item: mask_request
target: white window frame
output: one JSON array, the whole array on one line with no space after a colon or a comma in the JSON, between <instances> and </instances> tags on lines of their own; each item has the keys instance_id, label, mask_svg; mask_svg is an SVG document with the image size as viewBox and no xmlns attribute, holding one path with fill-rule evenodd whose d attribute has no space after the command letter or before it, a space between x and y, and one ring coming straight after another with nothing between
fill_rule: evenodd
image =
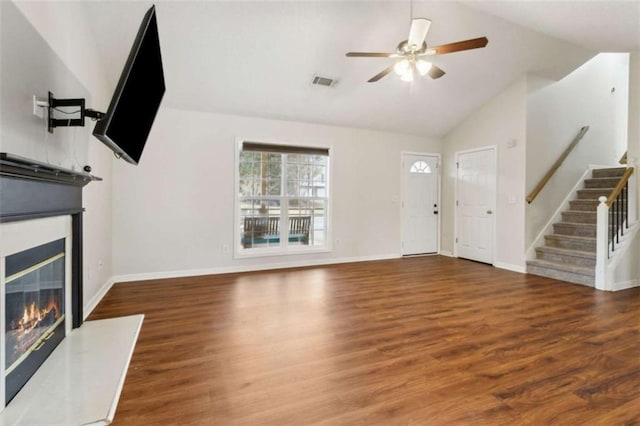
<instances>
[{"instance_id":1,"label":"white window frame","mask_svg":"<svg viewBox=\"0 0 640 426\"><path fill-rule=\"evenodd\" d=\"M332 163L332 147L324 145L295 143L274 142L251 138L236 138L234 166L234 222L233 235L234 259L273 256L282 256L317 253L324 253L332 251L332 192L331 187ZM328 195L326 199L325 224L325 246L282 245L269 247L253 247L249 249L243 248L238 236L242 219L240 213L240 205L239 184L240 180L239 167L243 142L262 143L270 145L293 146L308 146L312 148L328 149L329 154L327 159L326 182L326 190ZM286 183L283 179L281 195L277 196L265 196L261 198L279 200L281 208L290 197L282 195L286 189ZM288 241L288 226L283 226L281 230L281 241Z\"/></svg>"}]
</instances>

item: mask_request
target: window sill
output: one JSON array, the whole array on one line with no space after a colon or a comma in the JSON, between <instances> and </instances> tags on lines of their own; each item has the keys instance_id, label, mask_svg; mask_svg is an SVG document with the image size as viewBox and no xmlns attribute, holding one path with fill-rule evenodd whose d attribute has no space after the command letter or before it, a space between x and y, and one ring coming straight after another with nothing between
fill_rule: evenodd
<instances>
[{"instance_id":1,"label":"window sill","mask_svg":"<svg viewBox=\"0 0 640 426\"><path fill-rule=\"evenodd\" d=\"M250 249L236 250L234 257L236 259L263 257L280 257L305 254L327 253L333 251L328 247L294 248L285 249L278 247L274 248L254 248Z\"/></svg>"}]
</instances>

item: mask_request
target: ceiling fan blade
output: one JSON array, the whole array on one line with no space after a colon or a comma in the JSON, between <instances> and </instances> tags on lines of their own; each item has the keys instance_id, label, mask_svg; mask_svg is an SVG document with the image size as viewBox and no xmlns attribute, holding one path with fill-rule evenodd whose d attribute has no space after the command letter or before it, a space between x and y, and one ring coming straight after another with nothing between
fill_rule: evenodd
<instances>
[{"instance_id":1,"label":"ceiling fan blade","mask_svg":"<svg viewBox=\"0 0 640 426\"><path fill-rule=\"evenodd\" d=\"M425 40L427 34L431 24L431 20L424 18L414 18L412 21L408 39L408 45L417 47L415 48L420 48Z\"/></svg>"},{"instance_id":2,"label":"ceiling fan blade","mask_svg":"<svg viewBox=\"0 0 640 426\"><path fill-rule=\"evenodd\" d=\"M374 82L376 82L390 73L394 68L395 63L379 73L375 75L375 76L368 80L369 83Z\"/></svg>"},{"instance_id":3,"label":"ceiling fan blade","mask_svg":"<svg viewBox=\"0 0 640 426\"><path fill-rule=\"evenodd\" d=\"M433 79L437 79L441 77L445 74L445 71L433 64L428 72L428 75Z\"/></svg>"},{"instance_id":4,"label":"ceiling fan blade","mask_svg":"<svg viewBox=\"0 0 640 426\"><path fill-rule=\"evenodd\" d=\"M456 52L461 51L485 47L488 43L488 39L485 37L481 37L457 42L429 48L422 55L438 55L452 53Z\"/></svg>"},{"instance_id":5,"label":"ceiling fan blade","mask_svg":"<svg viewBox=\"0 0 640 426\"><path fill-rule=\"evenodd\" d=\"M370 52L369 52L350 52L346 53L347 58L348 57L396 57L399 56L395 53Z\"/></svg>"}]
</instances>

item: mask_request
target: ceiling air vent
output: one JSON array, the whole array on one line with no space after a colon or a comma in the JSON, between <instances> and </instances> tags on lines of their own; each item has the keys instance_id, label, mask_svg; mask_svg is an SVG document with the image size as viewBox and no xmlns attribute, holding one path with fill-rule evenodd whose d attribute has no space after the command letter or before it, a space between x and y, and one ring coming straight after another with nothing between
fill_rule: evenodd
<instances>
[{"instance_id":1,"label":"ceiling air vent","mask_svg":"<svg viewBox=\"0 0 640 426\"><path fill-rule=\"evenodd\" d=\"M320 75L315 75L312 81L312 84L321 86L330 87L334 86L337 82L337 80L329 77L319 76Z\"/></svg>"}]
</instances>

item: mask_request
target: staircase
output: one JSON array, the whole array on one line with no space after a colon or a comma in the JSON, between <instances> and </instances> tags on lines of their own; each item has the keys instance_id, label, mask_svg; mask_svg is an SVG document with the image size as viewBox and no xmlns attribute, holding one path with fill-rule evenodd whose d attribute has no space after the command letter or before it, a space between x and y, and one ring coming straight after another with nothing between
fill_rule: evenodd
<instances>
[{"instance_id":1,"label":"staircase","mask_svg":"<svg viewBox=\"0 0 640 426\"><path fill-rule=\"evenodd\" d=\"M554 234L544 236L546 245L536 248L536 259L527 262L527 273L590 286L595 286L596 244L596 213L599 196L609 196L624 173L625 168L616 168L596 169L592 171L592 178L585 179L583 189L578 190L575 199L570 201L570 208L562 213L562 221L557 223L553 224Z\"/></svg>"}]
</instances>

